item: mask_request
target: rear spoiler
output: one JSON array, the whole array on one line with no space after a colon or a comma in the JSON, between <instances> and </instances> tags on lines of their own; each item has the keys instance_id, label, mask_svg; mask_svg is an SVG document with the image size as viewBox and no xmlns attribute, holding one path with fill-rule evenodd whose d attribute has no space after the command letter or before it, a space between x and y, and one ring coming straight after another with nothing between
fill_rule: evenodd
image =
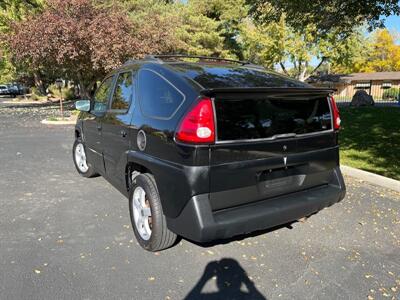
<instances>
[{"instance_id":1,"label":"rear spoiler","mask_svg":"<svg viewBox=\"0 0 400 300\"><path fill-rule=\"evenodd\" d=\"M210 96L221 93L257 93L280 94L285 95L289 94L294 95L294 94L299 95L309 94L316 95L325 95L333 93L337 90L335 89L322 88L292 87L254 87L250 88L216 88L204 89L200 91L201 95Z\"/></svg>"}]
</instances>

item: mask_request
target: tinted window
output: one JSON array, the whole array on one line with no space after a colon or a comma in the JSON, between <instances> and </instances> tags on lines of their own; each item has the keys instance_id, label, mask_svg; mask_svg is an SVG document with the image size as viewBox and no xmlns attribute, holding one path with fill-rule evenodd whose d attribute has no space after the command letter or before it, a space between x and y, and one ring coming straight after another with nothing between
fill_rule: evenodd
<instances>
[{"instance_id":1,"label":"tinted window","mask_svg":"<svg viewBox=\"0 0 400 300\"><path fill-rule=\"evenodd\" d=\"M219 140L255 139L264 138L269 138L281 134L303 134L327 130L331 129L331 116L328 102L326 98L316 98L318 99L302 100L272 99L218 100L216 100L215 105L217 117L217 131Z\"/></svg>"},{"instance_id":2,"label":"tinted window","mask_svg":"<svg viewBox=\"0 0 400 300\"><path fill-rule=\"evenodd\" d=\"M132 74L131 72L127 72L119 75L117 80L113 97L111 107L111 109L127 111L129 107L133 97L133 79Z\"/></svg>"},{"instance_id":3,"label":"tinted window","mask_svg":"<svg viewBox=\"0 0 400 300\"><path fill-rule=\"evenodd\" d=\"M94 97L94 104L93 111L98 112L103 112L107 111L108 102L110 93L112 87L113 77L108 77L108 78L103 81L103 82L97 90Z\"/></svg>"},{"instance_id":4,"label":"tinted window","mask_svg":"<svg viewBox=\"0 0 400 300\"><path fill-rule=\"evenodd\" d=\"M172 65L173 69L179 72L197 82L205 88L224 88L231 87L242 88L265 87L310 87L309 85L279 74L261 69L257 69L232 65L193 64L186 63Z\"/></svg>"},{"instance_id":5,"label":"tinted window","mask_svg":"<svg viewBox=\"0 0 400 300\"><path fill-rule=\"evenodd\" d=\"M171 84L155 72L148 70L141 70L139 73L139 84L140 106L143 114L150 117L165 119L170 119L184 101L184 95Z\"/></svg>"}]
</instances>

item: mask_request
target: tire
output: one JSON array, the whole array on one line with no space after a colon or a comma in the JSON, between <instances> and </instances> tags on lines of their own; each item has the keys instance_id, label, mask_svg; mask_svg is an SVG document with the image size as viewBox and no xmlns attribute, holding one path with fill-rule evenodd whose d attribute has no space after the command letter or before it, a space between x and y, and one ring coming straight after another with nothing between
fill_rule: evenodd
<instances>
[{"instance_id":1,"label":"tire","mask_svg":"<svg viewBox=\"0 0 400 300\"><path fill-rule=\"evenodd\" d=\"M94 169L92 165L87 161L86 156L86 149L82 140L79 138L80 139L76 139L73 145L72 154L75 167L79 174L84 177L89 178L98 176L98 174ZM79 161L76 160L79 159L79 154L77 153L78 147L83 150L84 162L85 166L82 166ZM82 155L80 159L83 159Z\"/></svg>"},{"instance_id":2,"label":"tire","mask_svg":"<svg viewBox=\"0 0 400 300\"><path fill-rule=\"evenodd\" d=\"M132 188L130 189L129 204L130 216L134 233L137 240L141 247L151 252L159 251L171 247L175 242L177 238L177 235L168 229L165 216L164 216L158 191L154 178L150 173L145 173L137 176L132 184ZM144 203L144 205L138 205L138 201ZM144 196L142 193L144 191Z\"/></svg>"}]
</instances>

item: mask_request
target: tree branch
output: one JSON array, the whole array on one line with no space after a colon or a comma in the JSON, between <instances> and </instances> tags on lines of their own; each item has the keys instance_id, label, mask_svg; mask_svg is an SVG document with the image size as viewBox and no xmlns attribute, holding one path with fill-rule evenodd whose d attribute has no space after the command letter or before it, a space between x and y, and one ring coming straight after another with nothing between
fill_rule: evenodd
<instances>
[{"instance_id":1,"label":"tree branch","mask_svg":"<svg viewBox=\"0 0 400 300\"><path fill-rule=\"evenodd\" d=\"M279 63L282 70L285 74L289 76L289 74L286 69L283 63L281 62Z\"/></svg>"},{"instance_id":2,"label":"tree branch","mask_svg":"<svg viewBox=\"0 0 400 300\"><path fill-rule=\"evenodd\" d=\"M322 57L321 61L320 62L310 73L305 79L307 79L315 73L327 59L327 57Z\"/></svg>"}]
</instances>

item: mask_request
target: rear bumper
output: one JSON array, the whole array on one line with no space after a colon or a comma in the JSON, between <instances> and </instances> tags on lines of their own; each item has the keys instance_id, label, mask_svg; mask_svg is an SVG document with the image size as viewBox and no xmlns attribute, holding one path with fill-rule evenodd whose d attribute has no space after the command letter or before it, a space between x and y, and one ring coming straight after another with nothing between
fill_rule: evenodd
<instances>
[{"instance_id":1,"label":"rear bumper","mask_svg":"<svg viewBox=\"0 0 400 300\"><path fill-rule=\"evenodd\" d=\"M229 238L238 235L269 228L287 223L312 214L343 199L345 195L345 186L340 169L338 167L333 170L334 178L329 184L298 192L259 201L253 203L216 211L212 211L209 199L210 194L203 194L192 197L178 217L174 218L167 218L168 227L176 233L189 239L200 242L204 242L219 239Z\"/></svg>"}]
</instances>

